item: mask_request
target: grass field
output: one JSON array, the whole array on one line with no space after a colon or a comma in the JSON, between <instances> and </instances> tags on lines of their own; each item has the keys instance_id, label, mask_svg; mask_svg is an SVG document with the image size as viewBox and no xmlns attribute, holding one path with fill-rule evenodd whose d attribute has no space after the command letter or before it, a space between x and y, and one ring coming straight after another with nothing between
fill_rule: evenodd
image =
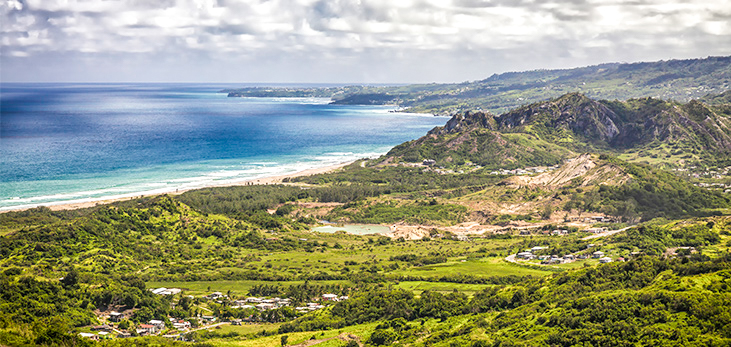
<instances>
[{"instance_id":1,"label":"grass field","mask_svg":"<svg viewBox=\"0 0 731 347\"><path fill-rule=\"evenodd\" d=\"M336 337L340 336L353 335L358 337L362 341L368 338L378 323L365 324L350 326L342 329L313 332L303 332L280 334L248 340L244 340L243 337L239 338L216 338L205 341L215 346L246 347L277 347L281 346L281 340L282 336L287 336L287 344L290 345L300 344L310 340L323 341L317 344L318 347L340 347L345 346L347 342Z\"/></svg>"},{"instance_id":2,"label":"grass field","mask_svg":"<svg viewBox=\"0 0 731 347\"><path fill-rule=\"evenodd\" d=\"M522 276L528 275L535 276L545 276L555 272L548 269L542 270L527 267L509 263L500 257L488 257L490 258L473 259L462 261L450 261L446 263L411 268L395 271L395 273L403 275L435 277L460 274L466 275L486 277L497 276L507 276L511 275Z\"/></svg>"}]
</instances>

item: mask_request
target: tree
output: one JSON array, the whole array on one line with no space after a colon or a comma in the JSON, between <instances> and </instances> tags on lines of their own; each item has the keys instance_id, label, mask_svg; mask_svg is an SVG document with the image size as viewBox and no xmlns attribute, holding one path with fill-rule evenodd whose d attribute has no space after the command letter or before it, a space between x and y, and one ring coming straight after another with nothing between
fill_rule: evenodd
<instances>
[{"instance_id":1,"label":"tree","mask_svg":"<svg viewBox=\"0 0 731 347\"><path fill-rule=\"evenodd\" d=\"M287 344L288 339L288 335L283 335L283 337L282 335L280 339L281 345L282 346L286 346Z\"/></svg>"},{"instance_id":2,"label":"tree","mask_svg":"<svg viewBox=\"0 0 731 347\"><path fill-rule=\"evenodd\" d=\"M78 282L78 273L76 269L72 267L71 269L63 279L61 279L62 284L66 287L71 287L75 286Z\"/></svg>"},{"instance_id":3,"label":"tree","mask_svg":"<svg viewBox=\"0 0 731 347\"><path fill-rule=\"evenodd\" d=\"M550 205L546 205L542 211L541 214L542 219L546 220L550 219L553 212L553 207Z\"/></svg>"}]
</instances>

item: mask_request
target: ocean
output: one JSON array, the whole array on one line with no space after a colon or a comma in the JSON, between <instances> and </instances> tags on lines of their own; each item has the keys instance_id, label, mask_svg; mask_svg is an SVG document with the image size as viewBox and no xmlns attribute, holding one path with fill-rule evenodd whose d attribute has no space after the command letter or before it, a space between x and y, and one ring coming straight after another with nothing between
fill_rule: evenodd
<instances>
[{"instance_id":1,"label":"ocean","mask_svg":"<svg viewBox=\"0 0 731 347\"><path fill-rule=\"evenodd\" d=\"M197 188L296 172L384 154L395 145L423 136L430 129L446 122L446 118L391 112L394 107L329 105L329 99L305 98L230 98L219 90L244 86L242 85L194 84L0 84L0 211L46 205L85 202Z\"/></svg>"}]
</instances>

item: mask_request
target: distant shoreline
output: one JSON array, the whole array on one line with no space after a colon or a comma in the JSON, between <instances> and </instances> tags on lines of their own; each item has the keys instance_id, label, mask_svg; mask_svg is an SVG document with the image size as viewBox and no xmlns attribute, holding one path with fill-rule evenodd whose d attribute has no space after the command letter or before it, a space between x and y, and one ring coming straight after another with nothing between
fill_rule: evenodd
<instances>
[{"instance_id":1,"label":"distant shoreline","mask_svg":"<svg viewBox=\"0 0 731 347\"><path fill-rule=\"evenodd\" d=\"M15 212L27 210L39 207L47 207L53 211L81 209L104 205L116 202L131 200L143 197L148 197L166 195L177 195L194 190L218 187L243 186L250 185L259 185L282 184L285 178L290 178L306 176L331 172L351 164L358 160L355 160L327 166L302 170L287 174L270 176L258 178L218 184L212 184L200 187L185 189L171 189L170 191L136 195L112 198L100 198L82 202L76 202L42 203L29 207L22 207L5 210L0 211L0 213Z\"/></svg>"}]
</instances>

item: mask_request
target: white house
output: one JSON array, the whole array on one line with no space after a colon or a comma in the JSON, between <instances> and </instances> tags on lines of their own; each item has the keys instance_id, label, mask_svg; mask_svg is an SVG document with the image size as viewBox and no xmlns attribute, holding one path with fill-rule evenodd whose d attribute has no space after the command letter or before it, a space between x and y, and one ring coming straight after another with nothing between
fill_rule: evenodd
<instances>
[{"instance_id":1,"label":"white house","mask_svg":"<svg viewBox=\"0 0 731 347\"><path fill-rule=\"evenodd\" d=\"M337 301L338 296L335 294L323 294L322 297L323 300L328 301Z\"/></svg>"},{"instance_id":2,"label":"white house","mask_svg":"<svg viewBox=\"0 0 731 347\"><path fill-rule=\"evenodd\" d=\"M164 321L160 320L151 320L148 322L151 326L152 325L159 329L163 329L165 326L165 325Z\"/></svg>"}]
</instances>

